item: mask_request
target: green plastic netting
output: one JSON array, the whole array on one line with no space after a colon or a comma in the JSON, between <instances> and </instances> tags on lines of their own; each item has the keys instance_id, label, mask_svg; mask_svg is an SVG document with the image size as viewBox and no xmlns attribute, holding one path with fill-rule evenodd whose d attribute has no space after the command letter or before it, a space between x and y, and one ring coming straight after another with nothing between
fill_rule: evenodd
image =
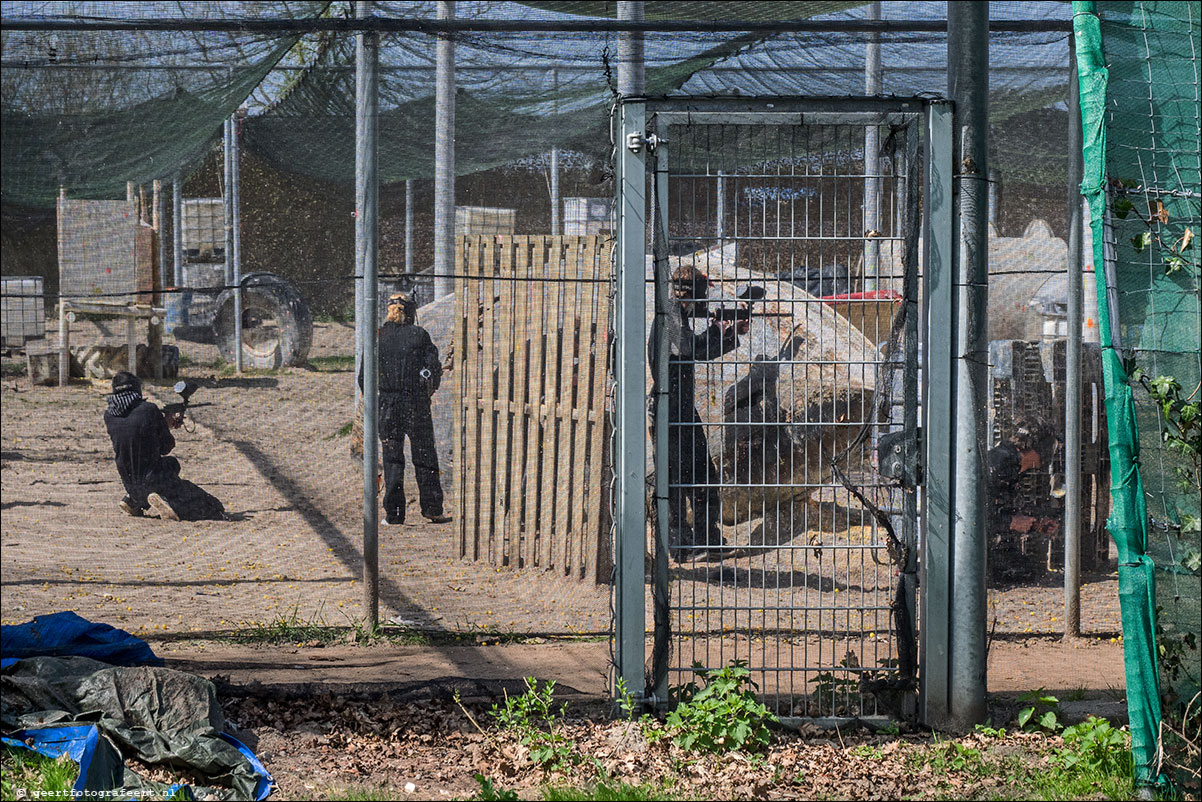
<instances>
[{"instance_id":1,"label":"green plastic netting","mask_svg":"<svg viewBox=\"0 0 1202 802\"><path fill-rule=\"evenodd\" d=\"M1084 130L1085 178L1082 188L1089 202L1097 267L1112 468L1114 510L1109 525L1118 547L1127 683L1137 781L1146 785L1167 779L1169 765L1161 762L1160 746L1172 760L1172 744L1162 740L1162 714L1168 719L1199 692L1199 652L1190 641L1200 630L1198 465L1172 448L1166 425L1144 386L1131 379L1137 369L1151 377L1172 376L1195 402L1199 392L1199 202L1199 41L1202 30L1195 5L1181 2L1079 2L1074 4Z\"/></svg>"}]
</instances>

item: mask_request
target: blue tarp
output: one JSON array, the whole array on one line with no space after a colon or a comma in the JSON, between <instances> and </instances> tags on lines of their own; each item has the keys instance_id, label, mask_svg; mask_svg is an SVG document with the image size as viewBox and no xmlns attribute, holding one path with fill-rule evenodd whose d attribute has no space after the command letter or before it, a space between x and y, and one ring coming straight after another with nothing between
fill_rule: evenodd
<instances>
[{"instance_id":1,"label":"blue tarp","mask_svg":"<svg viewBox=\"0 0 1202 802\"><path fill-rule=\"evenodd\" d=\"M162 662L144 641L110 625L88 621L71 611L38 617L24 624L0 627L0 668L7 681L16 681L20 661L30 658L61 658L84 657L122 667L161 666ZM90 723L15 730L0 740L8 746L27 749L54 758L65 755L80 765L80 775L73 788L76 797L120 794L121 789L137 788L139 797L143 798L149 787L138 787L140 779L126 771L121 752L114 742L114 736L120 742L120 723L102 721L109 731ZM250 749L226 732L215 732L215 742L229 745L213 749L226 750L225 765L234 765L244 760L238 772L244 779L239 786L243 795L253 790L253 800L265 800L271 792L273 781L269 773ZM165 670L164 674L153 677L147 691L161 695L164 687L159 680L179 673ZM191 790L176 784L165 791L167 798L184 789L191 799ZM172 703L168 698L162 698L165 715ZM211 685L195 677L190 682L203 684L211 689ZM123 671L127 668L113 668L106 671ZM65 707L73 706L64 699Z\"/></svg>"},{"instance_id":2,"label":"blue tarp","mask_svg":"<svg viewBox=\"0 0 1202 802\"><path fill-rule=\"evenodd\" d=\"M130 666L147 665L162 665L162 660L155 655L146 642L124 631L107 624L89 621L73 612L62 612L37 617L23 624L0 626L0 667L6 667L17 659L36 656L78 656L87 657L114 665Z\"/></svg>"}]
</instances>

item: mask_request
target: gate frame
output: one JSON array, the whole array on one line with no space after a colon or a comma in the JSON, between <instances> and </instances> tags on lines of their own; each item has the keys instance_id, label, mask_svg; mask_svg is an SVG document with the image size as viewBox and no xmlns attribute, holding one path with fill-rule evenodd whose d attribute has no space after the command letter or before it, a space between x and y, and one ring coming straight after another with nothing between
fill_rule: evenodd
<instances>
[{"instance_id":1,"label":"gate frame","mask_svg":"<svg viewBox=\"0 0 1202 802\"><path fill-rule=\"evenodd\" d=\"M799 123L846 122L856 117L878 119L894 115L915 116L924 162L916 172L923 190L919 214L924 250L924 308L919 309L916 276L906 276L904 297L907 313L906 362L921 369L923 394L918 396L918 370L904 371L904 429L915 434L907 439L907 464L920 463L917 492L904 495L903 539L909 546L904 589L911 627L920 611L924 624L917 639L920 719L940 721L949 689L946 657L949 652L950 584L948 534L936 519L928 520L928 479L944 501L951 468L940 449L932 449L923 437L930 407L918 403L932 387L946 396L953 394L945 367L950 363L919 352L919 341L930 343L928 328L931 320L945 320L950 310L951 239L953 235L952 196L951 102L921 98L833 97L758 97L662 98L627 98L618 104L614 128L617 206L616 291L616 474L615 681L623 678L627 692L650 706L667 706L667 672L646 678L646 602L643 556L646 539L647 509L642 471L646 458L646 432L641 401L645 398L645 266L647 239L647 154L667 139L667 126L674 122L753 123ZM655 460L655 488L658 553L665 555L653 567L652 588L667 586L666 536L667 463ZM655 440L666 440L667 415L659 414ZM666 180L659 183L658 208L668 209ZM657 159L656 170L667 172L666 159ZM932 292L948 293L933 304ZM916 610L917 586L924 590ZM918 547L923 550L919 580ZM926 671L929 650L933 671ZM653 218L656 229L665 223Z\"/></svg>"}]
</instances>

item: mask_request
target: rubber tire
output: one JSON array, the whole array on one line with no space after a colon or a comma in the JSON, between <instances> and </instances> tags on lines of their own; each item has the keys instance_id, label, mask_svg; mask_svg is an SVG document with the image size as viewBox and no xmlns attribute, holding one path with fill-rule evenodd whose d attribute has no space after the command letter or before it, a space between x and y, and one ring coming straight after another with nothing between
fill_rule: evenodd
<instances>
[{"instance_id":1,"label":"rubber tire","mask_svg":"<svg viewBox=\"0 0 1202 802\"><path fill-rule=\"evenodd\" d=\"M306 364L313 337L312 315L307 304L297 289L283 278L270 273L256 272L243 277L243 319L244 323L242 357L244 368L269 369ZM213 329L221 357L230 364L235 363L234 316L234 290L226 290L218 297ZM263 321L264 338L257 343L247 341L247 319Z\"/></svg>"}]
</instances>

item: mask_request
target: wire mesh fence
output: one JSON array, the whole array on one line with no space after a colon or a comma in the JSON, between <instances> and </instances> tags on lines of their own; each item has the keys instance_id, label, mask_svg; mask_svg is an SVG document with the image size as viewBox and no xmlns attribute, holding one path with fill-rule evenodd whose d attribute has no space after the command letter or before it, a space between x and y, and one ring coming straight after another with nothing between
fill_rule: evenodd
<instances>
[{"instance_id":1,"label":"wire mesh fence","mask_svg":"<svg viewBox=\"0 0 1202 802\"><path fill-rule=\"evenodd\" d=\"M349 21L346 3L229 4L9 3L3 21L193 21L189 29L4 31L3 276L44 280L45 337L5 343L3 593L5 624L69 606L141 633L209 633L315 621L352 628L362 620L362 468L352 453L356 390L354 215L354 33L343 30L227 29L223 21ZM417 321L438 348L443 383L431 399L431 425L449 525L425 522L413 473L406 473L407 525L380 528L381 622L436 631L568 635L610 632L610 449L613 165L609 132L616 32L565 30L587 16L508 3L457 3L458 20L480 26L451 33L456 49L457 262L441 268L455 292L434 297L435 34L413 30L381 34L380 145L380 301L402 289L418 296ZM687 679L692 665L753 659L781 712L810 716L873 715L884 710L862 682L896 675L896 568L881 516L900 532L904 495L879 467L882 441L901 428L904 338L894 337L907 235L919 136L905 126L722 124L670 129L666 205L666 264L706 274L715 311L753 306L743 346L722 359L694 359L702 437L714 463L671 481L676 498L717 496L718 533L735 552L670 568L672 684ZM1015 372L995 368L994 443L1018 452L1016 483L994 533L993 628L1000 636L1058 635L1063 454L1050 444L1063 437L1061 373L1053 341L1064 337L1066 31L1006 31L992 33L994 328ZM866 46L881 43L881 94L907 97L946 91L946 32L939 30L737 32L733 30L646 33L648 93L697 98L713 94L863 95ZM233 521L169 524L126 516L103 415L113 373L130 367L131 356L155 404L173 403L176 378L199 383L185 427L174 434L183 476L220 498ZM1098 561L1085 589L1085 631L1109 638L1119 630L1100 486L1087 501ZM232 116L239 148L243 341L232 340L233 293L221 124ZM70 233L99 203L123 214L119 238ZM1041 4L998 4L998 19L1064 22L1068 12ZM862 23L866 8L797 3L796 18ZM942 3L886 7L885 20L926 23L943 18ZM379 18L432 20L431 3L375 3ZM787 444L780 437L799 419L839 435ZM557 35L487 29L497 20L566 25ZM668 416L668 451L702 441L676 434L688 421ZM1087 392L1090 449L1106 428ZM781 11L750 3L745 19L761 24ZM812 327L789 352L788 321ZM738 297L756 283L769 293L762 300ZM655 640L655 603L648 604L646 634ZM709 546L675 542L676 557ZM74 380L55 388L60 363ZM700 503L675 518L696 522Z\"/></svg>"}]
</instances>

